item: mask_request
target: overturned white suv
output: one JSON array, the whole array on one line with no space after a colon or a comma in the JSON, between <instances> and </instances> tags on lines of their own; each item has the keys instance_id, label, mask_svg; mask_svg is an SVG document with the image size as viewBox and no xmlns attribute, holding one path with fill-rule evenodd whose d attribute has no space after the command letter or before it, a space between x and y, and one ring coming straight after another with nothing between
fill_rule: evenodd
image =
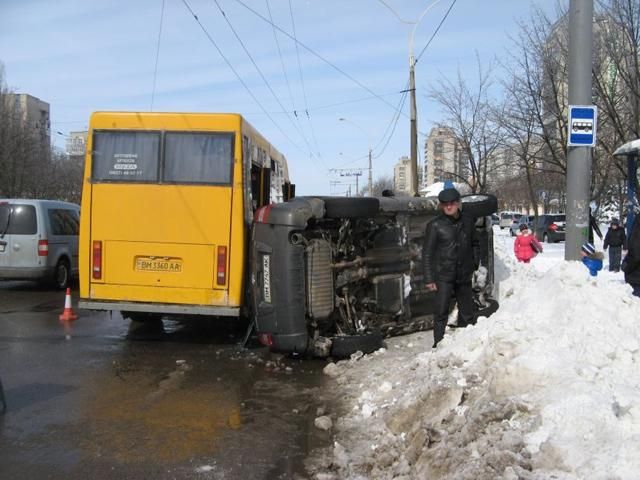
<instances>
[{"instance_id":1,"label":"overturned white suv","mask_svg":"<svg viewBox=\"0 0 640 480\"><path fill-rule=\"evenodd\" d=\"M251 236L251 283L252 313L260 341L275 351L294 354L345 357L358 350L368 353L382 346L382 337L432 328L436 294L427 290L422 278L422 250L426 224L439 214L437 198L406 197L297 197L286 203L266 206L256 212ZM479 246L475 254L478 264L472 281L477 316L488 316L498 308L493 296L494 287L493 236L491 216L497 209L497 199L490 195L469 195L462 197L463 210L475 216Z\"/></svg>"}]
</instances>

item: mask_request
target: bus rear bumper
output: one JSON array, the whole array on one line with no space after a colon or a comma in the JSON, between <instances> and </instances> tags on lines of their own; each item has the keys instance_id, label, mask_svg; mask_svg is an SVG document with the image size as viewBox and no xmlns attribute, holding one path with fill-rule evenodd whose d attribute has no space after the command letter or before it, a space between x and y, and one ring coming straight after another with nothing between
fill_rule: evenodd
<instances>
[{"instance_id":1,"label":"bus rear bumper","mask_svg":"<svg viewBox=\"0 0 640 480\"><path fill-rule=\"evenodd\" d=\"M186 305L145 303L137 302L120 302L96 301L81 299L78 304L78 308L87 310L116 311L124 311L150 313L168 314L201 315L235 317L240 317L240 307L207 306L203 305Z\"/></svg>"}]
</instances>

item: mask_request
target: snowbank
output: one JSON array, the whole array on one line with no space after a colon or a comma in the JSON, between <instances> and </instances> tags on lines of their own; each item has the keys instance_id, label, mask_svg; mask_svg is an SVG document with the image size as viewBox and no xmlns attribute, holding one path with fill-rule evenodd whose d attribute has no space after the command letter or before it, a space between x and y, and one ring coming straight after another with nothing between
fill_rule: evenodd
<instances>
[{"instance_id":1,"label":"snowbank","mask_svg":"<svg viewBox=\"0 0 640 480\"><path fill-rule=\"evenodd\" d=\"M512 239L497 230L496 245L499 267L501 306L496 314L467 329L450 330L435 352L430 331L388 340L388 348L369 355L328 365L325 370L333 386L336 411L325 413L332 418L334 446L330 451L318 452L309 460L308 469L316 479L569 479L636 479L640 470L640 342L640 303L618 273L602 272L595 280L581 263L563 261L564 244L546 245L545 252L528 265L516 263L512 252Z\"/></svg>"}]
</instances>

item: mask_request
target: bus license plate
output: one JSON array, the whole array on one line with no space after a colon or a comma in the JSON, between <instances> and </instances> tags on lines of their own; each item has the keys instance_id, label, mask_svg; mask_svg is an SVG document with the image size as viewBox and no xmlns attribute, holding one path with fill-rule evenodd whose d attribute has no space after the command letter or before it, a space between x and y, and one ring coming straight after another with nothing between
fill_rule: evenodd
<instances>
[{"instance_id":1,"label":"bus license plate","mask_svg":"<svg viewBox=\"0 0 640 480\"><path fill-rule=\"evenodd\" d=\"M263 261L263 298L266 303L271 303L271 299L270 276L270 255L263 255L262 259Z\"/></svg>"},{"instance_id":2,"label":"bus license plate","mask_svg":"<svg viewBox=\"0 0 640 480\"><path fill-rule=\"evenodd\" d=\"M136 257L135 266L135 270L139 271L158 272L182 272L182 260L178 259L171 259L148 257Z\"/></svg>"}]
</instances>

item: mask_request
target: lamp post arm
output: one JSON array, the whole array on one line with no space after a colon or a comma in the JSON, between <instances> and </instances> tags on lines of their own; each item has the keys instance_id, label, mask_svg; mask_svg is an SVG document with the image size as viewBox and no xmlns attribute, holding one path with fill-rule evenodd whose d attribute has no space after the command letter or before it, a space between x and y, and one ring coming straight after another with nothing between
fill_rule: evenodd
<instances>
[{"instance_id":1,"label":"lamp post arm","mask_svg":"<svg viewBox=\"0 0 640 480\"><path fill-rule=\"evenodd\" d=\"M430 9L440 2L440 0L435 0L430 4L426 8L421 14L416 22L413 22L414 26L410 35L409 49L410 55L410 64L411 66L415 65L414 52L414 43L415 33L417 28L424 17Z\"/></svg>"}]
</instances>

